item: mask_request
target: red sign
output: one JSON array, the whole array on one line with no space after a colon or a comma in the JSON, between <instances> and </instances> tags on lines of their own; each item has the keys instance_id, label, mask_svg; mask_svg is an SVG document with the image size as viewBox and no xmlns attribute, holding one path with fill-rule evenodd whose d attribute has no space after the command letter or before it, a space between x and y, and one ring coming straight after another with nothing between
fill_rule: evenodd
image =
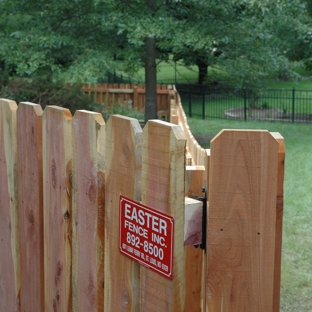
<instances>
[{"instance_id":1,"label":"red sign","mask_svg":"<svg viewBox=\"0 0 312 312\"><path fill-rule=\"evenodd\" d=\"M149 268L170 279L173 277L172 271L173 263L173 236L174 222L173 217L120 195L120 243L119 247L121 253L135 260L141 264Z\"/></svg>"}]
</instances>

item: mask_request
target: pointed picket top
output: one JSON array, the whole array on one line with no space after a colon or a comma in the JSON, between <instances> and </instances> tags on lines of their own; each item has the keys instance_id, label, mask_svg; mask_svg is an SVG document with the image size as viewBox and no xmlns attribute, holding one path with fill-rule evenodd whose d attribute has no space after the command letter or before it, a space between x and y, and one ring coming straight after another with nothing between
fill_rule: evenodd
<instances>
[{"instance_id":1,"label":"pointed picket top","mask_svg":"<svg viewBox=\"0 0 312 312\"><path fill-rule=\"evenodd\" d=\"M101 312L104 308L104 204L104 165L105 157L104 153L105 145L105 123L101 114L83 110L75 111L73 119L73 165L72 178L73 190L72 223L72 240L73 262L72 268L73 284L73 310L78 312L81 311L96 311Z\"/></svg>"}]
</instances>

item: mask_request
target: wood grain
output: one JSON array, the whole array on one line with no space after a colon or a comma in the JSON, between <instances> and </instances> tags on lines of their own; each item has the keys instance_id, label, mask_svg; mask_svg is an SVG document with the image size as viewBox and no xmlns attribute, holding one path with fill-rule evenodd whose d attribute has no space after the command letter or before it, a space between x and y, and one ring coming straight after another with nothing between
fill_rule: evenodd
<instances>
[{"instance_id":1,"label":"wood grain","mask_svg":"<svg viewBox=\"0 0 312 312\"><path fill-rule=\"evenodd\" d=\"M44 214L44 253L45 297L45 311L60 312L71 311L72 307L71 288L71 215L72 193L71 177L72 145L72 117L70 111L67 109L55 106L47 106L43 115L43 168Z\"/></svg>"},{"instance_id":2,"label":"wood grain","mask_svg":"<svg viewBox=\"0 0 312 312\"><path fill-rule=\"evenodd\" d=\"M17 144L18 156L17 169L18 173L19 213L20 242L21 276L21 311L29 312L34 311L44 311L44 267L43 226L43 201L42 170L42 116L43 112L40 105L26 102L19 104L17 112Z\"/></svg>"},{"instance_id":3,"label":"wood grain","mask_svg":"<svg viewBox=\"0 0 312 312\"><path fill-rule=\"evenodd\" d=\"M269 132L265 131L224 130L211 141L208 233L207 256L206 296L208 312L223 311L272 311L274 290L275 243L276 235L276 202L278 171L278 154L279 144Z\"/></svg>"},{"instance_id":4,"label":"wood grain","mask_svg":"<svg viewBox=\"0 0 312 312\"><path fill-rule=\"evenodd\" d=\"M283 217L284 195L284 187L283 189L284 181L285 153L285 148L284 139L280 133L274 132L270 134L275 138L279 145L278 156L278 167L277 190L276 217L276 227L275 250L275 257L274 280L274 290L273 311L276 312L280 311L280 298L281 276L281 271L282 249L282 233Z\"/></svg>"},{"instance_id":5,"label":"wood grain","mask_svg":"<svg viewBox=\"0 0 312 312\"><path fill-rule=\"evenodd\" d=\"M20 278L19 243L18 220L18 206L16 170L17 158L17 145L16 114L17 106L14 101L4 99L0 99L0 311L19 311L20 307Z\"/></svg>"},{"instance_id":6,"label":"wood grain","mask_svg":"<svg viewBox=\"0 0 312 312\"><path fill-rule=\"evenodd\" d=\"M185 152L186 140L183 132L179 126L156 120L149 121L144 128L143 135L142 166L142 203L170 215L174 218L174 249L173 280L169 280L153 271L141 266L141 307L142 311L184 311L185 303L185 253L183 244L184 214L184 206Z\"/></svg>"},{"instance_id":7,"label":"wood grain","mask_svg":"<svg viewBox=\"0 0 312 312\"><path fill-rule=\"evenodd\" d=\"M207 200L209 203L209 180L210 164L210 149L206 149L205 151L206 153L205 170L206 189L206 192Z\"/></svg>"},{"instance_id":8,"label":"wood grain","mask_svg":"<svg viewBox=\"0 0 312 312\"><path fill-rule=\"evenodd\" d=\"M185 181L185 196L190 197L199 197L203 196L202 188L204 187L205 183L205 166L186 166Z\"/></svg>"},{"instance_id":9,"label":"wood grain","mask_svg":"<svg viewBox=\"0 0 312 312\"><path fill-rule=\"evenodd\" d=\"M105 311L140 311L139 304L140 300L139 289L139 264L119 252L119 199L121 194L131 199L139 201L141 197L139 184L141 176L141 158L142 130L139 124L138 120L113 114L107 122L106 137L106 154L105 177L105 286L104 293Z\"/></svg>"},{"instance_id":10,"label":"wood grain","mask_svg":"<svg viewBox=\"0 0 312 312\"><path fill-rule=\"evenodd\" d=\"M74 143L73 148L73 196L72 219L73 238L72 242L73 254L73 263L72 267L73 283L73 310L82 312L87 311L101 312L104 308L104 198L104 160L105 138L105 123L101 114L81 110L76 112L73 119L73 139Z\"/></svg>"},{"instance_id":11,"label":"wood grain","mask_svg":"<svg viewBox=\"0 0 312 312\"><path fill-rule=\"evenodd\" d=\"M196 248L193 246L188 246L185 248L186 256L185 264L186 280L186 286L185 309L187 311L204 311L205 301L205 270L204 272L205 264L205 254L201 248ZM204 195L201 189L205 186L206 168L203 166L186 166L185 191L187 196L196 197L200 197ZM202 210L201 212L200 228L198 229L202 235Z\"/></svg>"}]
</instances>

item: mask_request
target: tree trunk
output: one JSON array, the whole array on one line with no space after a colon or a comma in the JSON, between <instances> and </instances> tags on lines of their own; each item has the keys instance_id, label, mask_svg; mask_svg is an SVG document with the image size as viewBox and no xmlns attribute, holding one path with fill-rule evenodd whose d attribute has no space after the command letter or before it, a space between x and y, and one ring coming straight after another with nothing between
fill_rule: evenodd
<instances>
[{"instance_id":1,"label":"tree trunk","mask_svg":"<svg viewBox=\"0 0 312 312\"><path fill-rule=\"evenodd\" d=\"M198 58L196 61L196 65L198 66L199 71L198 80L198 84L203 84L205 81L208 74L208 64L202 60Z\"/></svg>"},{"instance_id":2,"label":"tree trunk","mask_svg":"<svg viewBox=\"0 0 312 312\"><path fill-rule=\"evenodd\" d=\"M150 119L157 119L157 95L156 90L157 86L156 65L156 41L155 37L147 37L145 40L146 59L145 60L145 73L146 93L145 116L145 123Z\"/></svg>"},{"instance_id":3,"label":"tree trunk","mask_svg":"<svg viewBox=\"0 0 312 312\"><path fill-rule=\"evenodd\" d=\"M145 73L146 93L145 116L145 122L151 119L157 119L157 83L156 60L156 39L152 34L145 39ZM157 5L156 0L145 0L145 3L151 11L151 16L154 17L154 15L157 10Z\"/></svg>"}]
</instances>

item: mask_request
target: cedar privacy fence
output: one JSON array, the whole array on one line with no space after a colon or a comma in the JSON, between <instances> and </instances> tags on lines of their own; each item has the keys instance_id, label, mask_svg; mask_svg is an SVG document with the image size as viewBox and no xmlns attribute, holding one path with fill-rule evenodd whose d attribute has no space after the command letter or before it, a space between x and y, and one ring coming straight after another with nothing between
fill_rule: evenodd
<instances>
[{"instance_id":1,"label":"cedar privacy fence","mask_svg":"<svg viewBox=\"0 0 312 312\"><path fill-rule=\"evenodd\" d=\"M39 104L21 103L17 106L13 101L2 99L0 105L0 311L110 311L253 311L279 311L283 198L284 142L280 134L265 131L223 130L212 141L210 150L203 150L190 133L177 91L172 89L170 123L160 120L151 120L142 129L137 119L114 115L105 123L101 114L82 110L72 116L68 109L48 105L43 112ZM167 248L161 239L153 241L159 252L150 253L150 266L141 264L120 252L121 218L120 195L170 216L174 223L172 239L172 276L166 277L151 269L155 258L162 268L160 248ZM141 227L135 232L135 214L128 211L124 215L132 220L128 224L128 242L122 247L135 253L147 235ZM157 219L151 219L151 227L157 228ZM207 199L202 188L207 180ZM195 243L206 249L188 246ZM206 241L201 241L202 234L206 233ZM142 221L139 212L137 226ZM137 238L141 242L137 247Z\"/></svg>"}]
</instances>

